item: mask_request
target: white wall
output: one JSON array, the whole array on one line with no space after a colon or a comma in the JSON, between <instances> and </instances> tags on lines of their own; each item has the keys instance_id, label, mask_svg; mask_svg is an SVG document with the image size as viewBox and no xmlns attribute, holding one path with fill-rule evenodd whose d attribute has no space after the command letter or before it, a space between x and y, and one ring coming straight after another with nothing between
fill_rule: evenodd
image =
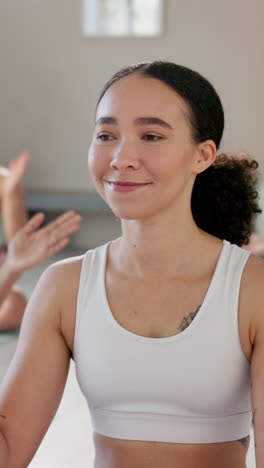
<instances>
[{"instance_id":1,"label":"white wall","mask_svg":"<svg viewBox=\"0 0 264 468\"><path fill-rule=\"evenodd\" d=\"M257 108L257 138L258 158L262 163L262 171L264 175L264 159L263 136L264 120L263 116L264 110L264 89L263 85L264 81L264 31L263 27L264 21L264 4L263 0L257 0L257 38L258 50L257 73L257 85L256 87L258 103ZM255 227L257 232L264 234L264 182L262 182L260 191L260 195L261 205L263 212L257 219L256 225Z\"/></svg>"},{"instance_id":2,"label":"white wall","mask_svg":"<svg viewBox=\"0 0 264 468\"><path fill-rule=\"evenodd\" d=\"M85 190L91 186L86 172L86 157L93 126L93 113L96 99L102 86L108 77L121 66L129 63L158 57L170 59L198 70L212 81L221 95L226 113L226 129L222 148L229 151L251 151L264 165L264 156L260 142L262 109L260 103L263 98L263 20L263 0L165 0L165 34L158 39L91 39L82 37L81 30L82 0L0 0L1 103L0 130L1 162L4 163L23 149L29 149L32 153L32 160L26 179L26 187L65 190Z\"/></svg>"}]
</instances>

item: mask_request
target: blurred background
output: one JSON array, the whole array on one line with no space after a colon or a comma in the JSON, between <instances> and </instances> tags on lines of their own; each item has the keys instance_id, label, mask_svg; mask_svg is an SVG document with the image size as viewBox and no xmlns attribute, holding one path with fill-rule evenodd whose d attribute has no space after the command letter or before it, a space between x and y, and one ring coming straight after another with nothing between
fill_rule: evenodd
<instances>
[{"instance_id":1,"label":"blurred background","mask_svg":"<svg viewBox=\"0 0 264 468\"><path fill-rule=\"evenodd\" d=\"M91 19L93 8L102 11L112 5L121 10L126 3L131 4L131 0L29 0L0 0L0 43L1 73L0 94L1 98L0 127L1 165L24 150L31 151L31 160L25 179L25 186L34 196L29 196L29 204L37 208L64 208L62 197L68 195L68 205L79 207L87 214L80 233L75 236L74 242L81 247L92 246L115 236L119 231L119 224L100 202L87 196L93 189L87 170L87 153L93 130L95 104L104 83L117 69L130 63L158 58L167 59L191 67L205 75L215 86L223 102L226 118L226 126L221 150L231 152L246 152L253 155L264 167L264 155L261 137L263 131L262 114L264 99L263 81L264 73L264 32L263 28L264 4L262 0L231 0L220 2L216 0L145 0L139 3L149 5L159 4L161 27L156 36L129 36L119 37L103 36L103 32L89 36L84 33L87 21ZM61 194L56 207L56 192ZM42 195L42 201L36 198L40 191Z\"/></svg>"},{"instance_id":2,"label":"blurred background","mask_svg":"<svg viewBox=\"0 0 264 468\"><path fill-rule=\"evenodd\" d=\"M27 193L28 206L31 211L44 210L48 219L69 208L75 208L84 218L80 231L74 236L70 247L61 255L66 256L82 253L89 248L105 242L119 235L119 223L96 194L87 171L87 154L93 131L95 105L103 85L116 70L131 63L160 58L170 60L197 70L211 81L219 93L225 110L226 126L221 151L238 153L245 152L257 159L264 171L263 130L264 80L264 0L139 0L0 0L0 51L1 69L0 92L0 165L4 165L23 150L31 151L31 159L24 182ZM37 455L30 466L34 468L86 468L92 466L93 451L92 436L86 404L81 396L71 367L70 376L62 403ZM0 381L16 347L16 334L12 337L0 336ZM46 264L23 275L21 285L30 292ZM256 230L264 234L264 214L257 221ZM250 468L254 466L252 445L248 461ZM264 207L264 191L261 184L262 203ZM147 22L152 17L154 26ZM138 27L134 15L138 15Z\"/></svg>"}]
</instances>

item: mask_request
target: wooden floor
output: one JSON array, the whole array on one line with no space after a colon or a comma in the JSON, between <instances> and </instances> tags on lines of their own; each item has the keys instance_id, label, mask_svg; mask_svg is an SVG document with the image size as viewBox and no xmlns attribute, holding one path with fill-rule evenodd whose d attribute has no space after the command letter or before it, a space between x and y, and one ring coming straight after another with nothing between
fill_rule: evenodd
<instances>
[{"instance_id":1,"label":"wooden floor","mask_svg":"<svg viewBox=\"0 0 264 468\"><path fill-rule=\"evenodd\" d=\"M74 363L71 363L70 372L61 404L53 421L37 453L28 468L93 468L94 451L91 426L88 409L85 401L80 391L76 380L75 373ZM17 341L17 334L12 334L8 335L0 334L0 383L14 352ZM19 282L29 295L36 282L40 273L47 265L48 263L25 274ZM247 468L255 468L253 441L252 435L250 448L247 463ZM66 257L78 255L84 252L68 250L51 261Z\"/></svg>"}]
</instances>

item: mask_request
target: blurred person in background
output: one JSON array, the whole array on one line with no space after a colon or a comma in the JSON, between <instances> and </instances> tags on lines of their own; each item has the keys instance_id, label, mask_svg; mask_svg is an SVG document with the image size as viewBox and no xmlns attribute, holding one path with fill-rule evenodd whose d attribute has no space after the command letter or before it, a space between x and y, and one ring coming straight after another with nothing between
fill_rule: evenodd
<instances>
[{"instance_id":1,"label":"blurred person in background","mask_svg":"<svg viewBox=\"0 0 264 468\"><path fill-rule=\"evenodd\" d=\"M249 241L250 242L246 245L242 247L252 252L253 254L261 256L264 256L264 235L262 235L258 233L253 232L250 237Z\"/></svg>"},{"instance_id":2,"label":"blurred person in background","mask_svg":"<svg viewBox=\"0 0 264 468\"><path fill-rule=\"evenodd\" d=\"M21 289L15 283L23 272L40 264L69 244L70 236L79 229L81 217L72 211L63 214L43 228L39 229L45 218L44 213L38 213L29 220L25 203L25 196L22 183L22 179L29 161L29 156L28 152L22 152L19 157L11 160L8 168L0 166L0 210L2 225L2 235L0 247L0 331L5 331L15 329L19 327L27 304L27 300Z\"/></svg>"}]
</instances>

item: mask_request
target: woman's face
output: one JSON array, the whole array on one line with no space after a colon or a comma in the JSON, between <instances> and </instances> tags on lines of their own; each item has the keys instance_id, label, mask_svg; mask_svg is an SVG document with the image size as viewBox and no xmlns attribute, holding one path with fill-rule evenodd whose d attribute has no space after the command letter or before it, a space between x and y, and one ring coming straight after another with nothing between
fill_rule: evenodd
<instances>
[{"instance_id":1,"label":"woman's face","mask_svg":"<svg viewBox=\"0 0 264 468\"><path fill-rule=\"evenodd\" d=\"M143 77L138 74L132 74L114 83L107 91L97 107L95 131L89 153L88 163L91 175L99 193L118 217L125 219L141 219L153 216L161 211L170 209L182 203L186 207L186 199L190 200L199 155L198 146L192 139L190 125L188 118L188 108L183 99L173 90L157 79Z\"/></svg>"}]
</instances>

